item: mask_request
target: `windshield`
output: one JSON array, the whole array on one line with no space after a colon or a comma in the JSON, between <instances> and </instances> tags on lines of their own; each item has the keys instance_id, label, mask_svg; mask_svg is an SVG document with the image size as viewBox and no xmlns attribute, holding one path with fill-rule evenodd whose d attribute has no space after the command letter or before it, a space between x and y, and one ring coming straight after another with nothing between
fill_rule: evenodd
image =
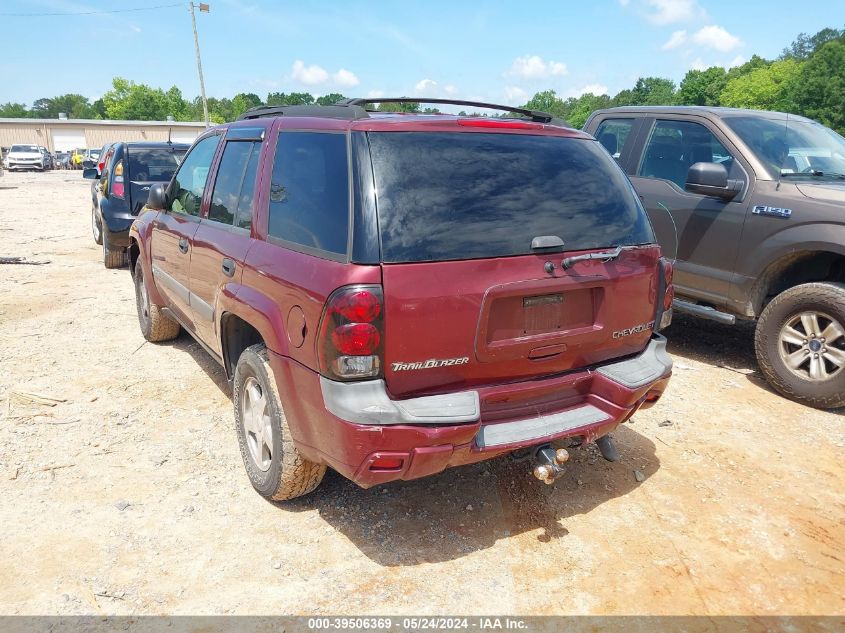
<instances>
[{"instance_id":1,"label":"windshield","mask_svg":"<svg viewBox=\"0 0 845 633\"><path fill-rule=\"evenodd\" d=\"M497 257L530 254L533 237L556 235L564 241L566 251L649 243L655 241L651 227L629 183L618 166L596 141L560 137L494 133L450 133L372 132L368 135L374 172L383 262L435 261Z\"/></svg>"},{"instance_id":2,"label":"windshield","mask_svg":"<svg viewBox=\"0 0 845 633\"><path fill-rule=\"evenodd\" d=\"M818 123L798 120L780 120L743 116L724 118L725 122L746 144L766 166L772 177L809 178L829 176L838 177L845 173L845 139L830 129Z\"/></svg>"},{"instance_id":3,"label":"windshield","mask_svg":"<svg viewBox=\"0 0 845 633\"><path fill-rule=\"evenodd\" d=\"M159 182L169 182L185 154L185 150L174 150L163 148L136 148L127 150L128 161L129 179L134 181Z\"/></svg>"},{"instance_id":4,"label":"windshield","mask_svg":"<svg viewBox=\"0 0 845 633\"><path fill-rule=\"evenodd\" d=\"M38 146L32 145L12 145L9 152L39 152Z\"/></svg>"},{"instance_id":5,"label":"windshield","mask_svg":"<svg viewBox=\"0 0 845 633\"><path fill-rule=\"evenodd\" d=\"M99 157L101 152L100 150L91 150L89 153L90 156L95 159Z\"/></svg>"}]
</instances>

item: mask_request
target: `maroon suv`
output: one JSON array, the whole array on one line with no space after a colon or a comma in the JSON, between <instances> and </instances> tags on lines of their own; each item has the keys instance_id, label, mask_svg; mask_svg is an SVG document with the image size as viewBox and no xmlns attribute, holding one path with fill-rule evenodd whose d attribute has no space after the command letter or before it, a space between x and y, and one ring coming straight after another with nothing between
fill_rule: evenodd
<instances>
[{"instance_id":1,"label":"maroon suv","mask_svg":"<svg viewBox=\"0 0 845 633\"><path fill-rule=\"evenodd\" d=\"M393 480L417 478L514 451L535 457L534 475L550 484L561 473L567 448L596 440L607 459L616 457L607 433L661 396L672 371L664 338L655 332L671 320L672 268L660 255L649 221L624 173L595 139L544 113L515 109L522 118L374 113L363 108L370 100L350 100L334 106L296 106L253 109L233 123L210 129L195 142L168 186L153 185L147 207L132 225L129 253L141 328L148 341L168 340L185 328L224 368L233 385L235 420L243 460L253 486L266 498L290 499L315 489L329 466L364 487Z\"/></svg>"}]
</instances>

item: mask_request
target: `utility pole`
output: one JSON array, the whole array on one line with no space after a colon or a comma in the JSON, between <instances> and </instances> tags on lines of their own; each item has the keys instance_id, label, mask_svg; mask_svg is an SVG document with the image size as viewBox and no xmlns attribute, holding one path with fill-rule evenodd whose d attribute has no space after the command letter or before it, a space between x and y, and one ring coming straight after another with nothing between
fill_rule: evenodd
<instances>
[{"instance_id":1,"label":"utility pole","mask_svg":"<svg viewBox=\"0 0 845 633\"><path fill-rule=\"evenodd\" d=\"M196 58L203 106L204 118L206 127L210 126L208 107L204 84L203 74L198 39L194 9L198 8L200 12L208 13L210 9L209 5L201 2L197 5L190 1L190 8L192 23L193 33L195 44Z\"/></svg>"}]
</instances>

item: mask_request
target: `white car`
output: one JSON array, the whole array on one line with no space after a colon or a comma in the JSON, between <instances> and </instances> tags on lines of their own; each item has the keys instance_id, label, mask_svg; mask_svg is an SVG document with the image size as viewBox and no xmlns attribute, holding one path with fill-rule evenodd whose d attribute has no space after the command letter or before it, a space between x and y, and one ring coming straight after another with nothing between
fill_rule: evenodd
<instances>
[{"instance_id":1,"label":"white car","mask_svg":"<svg viewBox=\"0 0 845 633\"><path fill-rule=\"evenodd\" d=\"M40 147L36 145L12 145L6 157L7 168L11 171L18 169L36 169L42 171L47 167L46 160Z\"/></svg>"}]
</instances>

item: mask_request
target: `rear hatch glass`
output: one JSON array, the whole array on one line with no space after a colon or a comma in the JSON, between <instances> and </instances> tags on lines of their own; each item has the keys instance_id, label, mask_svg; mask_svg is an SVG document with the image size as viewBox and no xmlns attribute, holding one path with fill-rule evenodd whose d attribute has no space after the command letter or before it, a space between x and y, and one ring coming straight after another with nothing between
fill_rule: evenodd
<instances>
[{"instance_id":1,"label":"rear hatch glass","mask_svg":"<svg viewBox=\"0 0 845 633\"><path fill-rule=\"evenodd\" d=\"M160 182L169 182L174 174L186 153L186 149L158 148L135 148L127 147L127 158L128 178L130 182L132 213L136 215L146 203L151 183Z\"/></svg>"},{"instance_id":2,"label":"rear hatch glass","mask_svg":"<svg viewBox=\"0 0 845 633\"><path fill-rule=\"evenodd\" d=\"M437 261L511 256L531 253L532 238L551 234L563 239L566 251L654 242L652 230L625 177L596 142L574 138L493 133L420 133L370 132L369 137L376 187L383 262Z\"/></svg>"},{"instance_id":3,"label":"rear hatch glass","mask_svg":"<svg viewBox=\"0 0 845 633\"><path fill-rule=\"evenodd\" d=\"M647 344L656 306L657 262L659 254L650 225L627 178L597 142L585 139L505 133L369 132L381 245L386 327L384 376L390 392L399 397L517 381L564 372L639 352ZM614 261L589 260L563 271L560 260L576 251L608 250L626 246ZM531 245L534 237L556 235L566 243L562 252L532 253ZM541 404L527 397L520 405L536 411ZM544 270L547 261L556 265L551 275ZM623 337L618 333L644 326ZM550 407L548 394L539 397ZM482 411L495 405L482 403Z\"/></svg>"}]
</instances>

